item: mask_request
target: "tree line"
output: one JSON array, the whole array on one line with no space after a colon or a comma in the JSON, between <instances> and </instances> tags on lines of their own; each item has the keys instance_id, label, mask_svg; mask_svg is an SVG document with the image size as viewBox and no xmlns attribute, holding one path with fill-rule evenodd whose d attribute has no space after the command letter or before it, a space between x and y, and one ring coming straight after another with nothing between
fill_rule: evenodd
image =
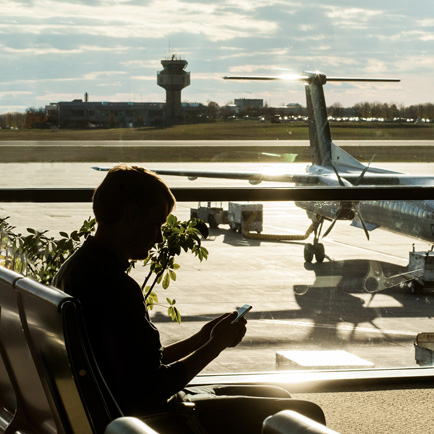
<instances>
[{"instance_id":1,"label":"tree line","mask_svg":"<svg viewBox=\"0 0 434 434\"><path fill-rule=\"evenodd\" d=\"M44 108L29 108L24 112L11 112L0 114L0 127L3 128L23 129L38 128L48 128L52 125L56 125L56 120L48 117Z\"/></svg>"},{"instance_id":2,"label":"tree line","mask_svg":"<svg viewBox=\"0 0 434 434\"><path fill-rule=\"evenodd\" d=\"M434 120L434 103L428 103L405 106L402 104L398 105L394 103L370 102L357 103L351 107L345 107L338 102L328 107L328 115L337 118L341 117L356 118L372 118L389 120L412 119L415 121L423 119L428 120ZM232 105L219 106L216 102L210 101L205 107L206 113L204 113L208 119L229 119L235 117L245 117L254 118L265 117L270 118L277 114L295 116L306 116L306 108L298 104L290 106L271 107L266 104L262 107L251 107L247 106L242 110L237 112ZM48 116L45 108L32 108L25 109L25 112L11 112L0 114L0 128L8 128L21 129L58 127L58 121L56 117L52 115Z\"/></svg>"},{"instance_id":3,"label":"tree line","mask_svg":"<svg viewBox=\"0 0 434 434\"><path fill-rule=\"evenodd\" d=\"M341 117L356 118L372 118L388 120L413 119L415 121L419 119L434 120L434 103L428 103L406 106L402 104L375 102L363 102L355 104L351 107L345 107L339 103L335 103L327 108L329 116L337 118ZM235 112L234 108L229 105L219 107L217 103L210 101L207 107L207 116L210 118L227 118L235 116L252 118L261 117L265 117L270 118L278 114L282 116L287 115L298 117L299 116L306 116L307 112L306 108L298 104L288 106L272 107L266 105L263 107L251 107L247 106L242 110Z\"/></svg>"},{"instance_id":4,"label":"tree line","mask_svg":"<svg viewBox=\"0 0 434 434\"><path fill-rule=\"evenodd\" d=\"M425 119L434 120L434 103L427 103L407 106L377 102L364 102L355 104L352 108L345 108L339 103L332 104L328 109L329 115L335 117L347 116L351 117L368 118L379 118L391 120L396 119Z\"/></svg>"}]
</instances>

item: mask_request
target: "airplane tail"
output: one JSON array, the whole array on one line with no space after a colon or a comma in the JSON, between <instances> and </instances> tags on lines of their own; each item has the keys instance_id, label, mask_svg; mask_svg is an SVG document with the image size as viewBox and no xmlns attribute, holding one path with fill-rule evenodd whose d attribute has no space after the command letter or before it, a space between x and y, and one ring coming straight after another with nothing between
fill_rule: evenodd
<instances>
[{"instance_id":1,"label":"airplane tail","mask_svg":"<svg viewBox=\"0 0 434 434\"><path fill-rule=\"evenodd\" d=\"M399 81L398 79L362 78L327 77L323 73L305 72L307 112L308 118L310 145L312 164L316 165L341 167L343 169L363 169L365 166L332 142L330 127L328 118L323 86L328 81Z\"/></svg>"},{"instance_id":2,"label":"airplane tail","mask_svg":"<svg viewBox=\"0 0 434 434\"><path fill-rule=\"evenodd\" d=\"M289 75L271 76L225 76L224 79L247 80L261 80L265 81L274 80L305 81L307 107L309 127L310 145L312 162L314 165L342 167L343 168L364 168L365 166L356 159L337 146L332 141L323 88L323 85L330 81L349 82L396 82L401 80L393 78L370 78L348 77L328 77L324 74L319 72L305 72L300 76Z\"/></svg>"},{"instance_id":3,"label":"airplane tail","mask_svg":"<svg viewBox=\"0 0 434 434\"><path fill-rule=\"evenodd\" d=\"M323 85L326 81L325 75L317 74L312 79L307 82L305 86L308 120L311 156L312 163L316 165L331 166L332 158L331 152L332 146L330 127L327 114Z\"/></svg>"}]
</instances>

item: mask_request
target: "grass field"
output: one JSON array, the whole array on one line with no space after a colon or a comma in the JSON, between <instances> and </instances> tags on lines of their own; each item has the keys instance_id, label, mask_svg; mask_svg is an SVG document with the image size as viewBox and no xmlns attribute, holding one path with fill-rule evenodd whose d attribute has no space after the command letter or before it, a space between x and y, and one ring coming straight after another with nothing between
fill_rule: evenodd
<instances>
[{"instance_id":1,"label":"grass field","mask_svg":"<svg viewBox=\"0 0 434 434\"><path fill-rule=\"evenodd\" d=\"M257 162L307 162L311 160L309 147L295 144L289 148L282 140L309 140L307 123L291 123L273 124L247 120L237 121L175 126L164 128L95 129L81 130L61 130L54 132L47 130L0 130L0 162L31 162L46 161L69 162L111 162L115 161L132 162L138 161L157 162L238 162L242 161ZM331 125L333 138L339 140L434 140L434 125L362 123L336 123ZM375 162L399 161L416 162L426 162L432 160L433 146L400 146L398 151L388 146L353 146L346 144L341 147L362 162L370 161L375 154ZM190 146L188 142L182 146L171 146L169 141L163 148L149 143L132 143L133 146L122 146L123 141L148 141L160 141L181 140L189 141L200 140L220 140L237 141L237 147L223 142L218 146ZM269 146L265 149L258 143L245 143L245 141L259 141L262 140L275 141L275 146ZM47 146L44 141L72 141L71 145L64 142L61 146ZM108 147L104 144L87 145L87 141L115 141ZM25 148L16 146L17 141L27 141Z\"/></svg>"},{"instance_id":2,"label":"grass field","mask_svg":"<svg viewBox=\"0 0 434 434\"><path fill-rule=\"evenodd\" d=\"M148 127L138 128L110 129L64 130L56 131L31 129L25 130L0 130L0 141L29 140L33 141L44 140L137 140L308 140L308 128L306 123L288 123L274 124L250 120L235 120L233 121L186 125L179 125L163 128ZM379 139L390 140L429 140L434 139L434 124L353 123L331 123L332 137L338 140L375 140Z\"/></svg>"}]
</instances>

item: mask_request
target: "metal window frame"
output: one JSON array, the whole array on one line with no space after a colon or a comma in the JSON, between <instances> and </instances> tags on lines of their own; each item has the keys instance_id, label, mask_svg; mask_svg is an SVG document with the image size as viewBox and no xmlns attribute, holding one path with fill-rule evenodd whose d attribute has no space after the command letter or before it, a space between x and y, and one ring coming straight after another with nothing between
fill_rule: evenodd
<instances>
[{"instance_id":1,"label":"metal window frame","mask_svg":"<svg viewBox=\"0 0 434 434\"><path fill-rule=\"evenodd\" d=\"M189 187L183 188L175 187L171 189L178 202L201 201L330 201L349 200L353 201L368 200L434 200L434 186L383 186L377 187L373 186L345 187L313 187L226 187L222 188L206 187ZM10 202L69 203L88 202L92 200L94 188L0 188L0 202Z\"/></svg>"}]
</instances>

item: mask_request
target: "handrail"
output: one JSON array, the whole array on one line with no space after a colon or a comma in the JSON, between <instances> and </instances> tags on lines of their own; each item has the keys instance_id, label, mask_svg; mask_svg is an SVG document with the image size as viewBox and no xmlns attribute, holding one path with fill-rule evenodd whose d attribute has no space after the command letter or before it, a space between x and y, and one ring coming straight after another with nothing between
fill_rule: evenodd
<instances>
[{"instance_id":1,"label":"handrail","mask_svg":"<svg viewBox=\"0 0 434 434\"><path fill-rule=\"evenodd\" d=\"M352 201L365 200L434 200L434 186L381 186L377 187L371 186L345 187L226 187L222 188L206 187L189 187L185 188L175 187L171 189L177 200L181 202L190 201L332 201L336 200L343 201L348 200ZM0 188L0 202L24 202L57 203L90 202L94 189L90 188Z\"/></svg>"}]
</instances>

